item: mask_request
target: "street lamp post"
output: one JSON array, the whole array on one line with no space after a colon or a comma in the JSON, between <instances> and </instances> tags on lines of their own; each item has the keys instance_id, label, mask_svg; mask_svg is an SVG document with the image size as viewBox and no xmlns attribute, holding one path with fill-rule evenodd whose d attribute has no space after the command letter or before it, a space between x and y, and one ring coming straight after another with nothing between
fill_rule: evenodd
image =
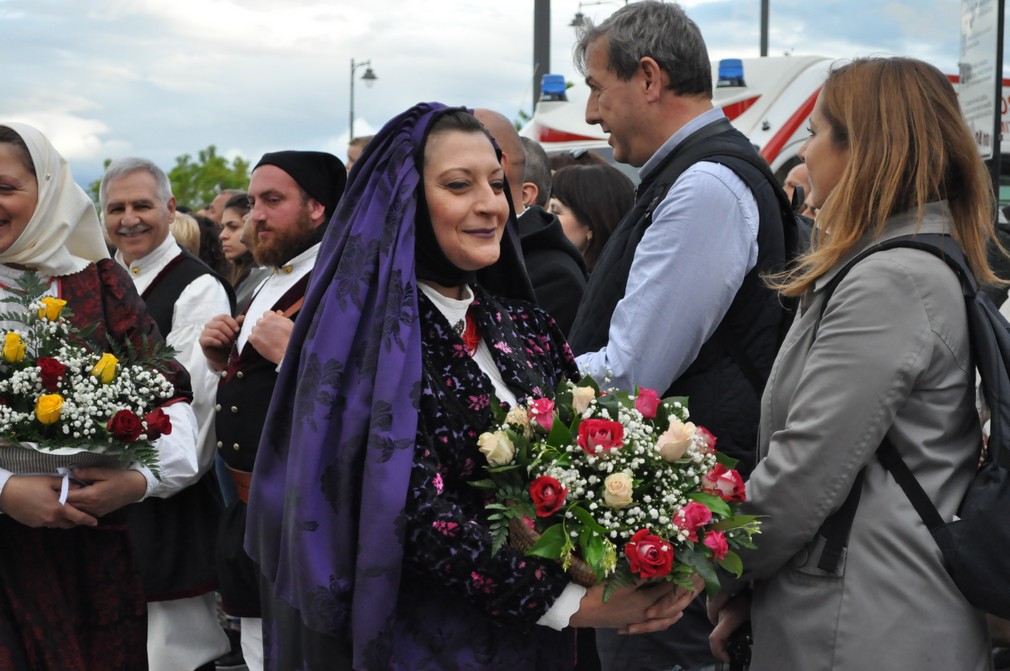
<instances>
[{"instance_id":1,"label":"street lamp post","mask_svg":"<svg viewBox=\"0 0 1010 671\"><path fill-rule=\"evenodd\" d=\"M354 119L354 80L355 72L358 68L367 67L361 78L369 88L378 78L370 66L370 59L363 61L357 62L352 58L350 64L350 85L349 108L349 141L354 139L354 131L353 127Z\"/></svg>"}]
</instances>

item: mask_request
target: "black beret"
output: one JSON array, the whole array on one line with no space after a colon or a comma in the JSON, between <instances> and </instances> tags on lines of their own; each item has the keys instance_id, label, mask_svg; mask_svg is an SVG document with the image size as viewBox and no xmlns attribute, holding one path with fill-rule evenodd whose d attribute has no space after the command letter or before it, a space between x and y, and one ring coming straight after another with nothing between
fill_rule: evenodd
<instances>
[{"instance_id":1,"label":"black beret","mask_svg":"<svg viewBox=\"0 0 1010 671\"><path fill-rule=\"evenodd\" d=\"M264 154L253 170L264 165L274 165L290 175L307 194L324 205L326 222L330 218L345 188L347 177L344 164L333 155L325 152L288 150Z\"/></svg>"}]
</instances>

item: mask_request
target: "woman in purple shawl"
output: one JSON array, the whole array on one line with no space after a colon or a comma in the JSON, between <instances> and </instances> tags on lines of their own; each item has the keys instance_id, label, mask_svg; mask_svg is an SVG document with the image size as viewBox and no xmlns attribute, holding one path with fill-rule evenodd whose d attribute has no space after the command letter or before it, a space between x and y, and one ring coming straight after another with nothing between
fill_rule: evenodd
<instances>
[{"instance_id":1,"label":"woman in purple shawl","mask_svg":"<svg viewBox=\"0 0 1010 671\"><path fill-rule=\"evenodd\" d=\"M675 622L689 597L667 586L616 593L603 605L601 589L572 586L558 564L505 549L494 555L481 492L467 483L482 476L475 438L491 424L491 394L510 403L550 393L562 377L578 375L570 350L550 316L527 302L532 295L513 231L505 223L514 216L494 145L471 113L423 103L395 118L372 140L356 165L326 238L281 371L254 474L246 546L264 575L264 641L269 669L566 669L575 663L570 631L565 626L615 626L631 633L661 629Z\"/></svg>"}]
</instances>

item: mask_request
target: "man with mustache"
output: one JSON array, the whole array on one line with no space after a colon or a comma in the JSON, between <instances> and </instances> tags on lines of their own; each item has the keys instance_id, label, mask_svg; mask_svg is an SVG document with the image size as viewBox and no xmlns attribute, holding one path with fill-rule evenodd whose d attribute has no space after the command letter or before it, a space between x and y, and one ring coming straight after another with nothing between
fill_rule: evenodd
<instances>
[{"instance_id":1,"label":"man with mustache","mask_svg":"<svg viewBox=\"0 0 1010 671\"><path fill-rule=\"evenodd\" d=\"M247 501L253 467L274 385L326 226L344 189L347 174L341 161L328 153L308 151L282 151L265 154L254 168L248 191L252 207L248 224L253 230L252 250L257 263L273 271L257 290L247 310L236 318L221 313L207 324L199 341L211 365L222 373L217 394L217 445L239 492L239 499L226 510L218 543L220 590L226 613L241 618L242 651L249 671L263 669L258 570L243 549Z\"/></svg>"},{"instance_id":2,"label":"man with mustache","mask_svg":"<svg viewBox=\"0 0 1010 671\"><path fill-rule=\"evenodd\" d=\"M126 158L110 163L100 185L100 204L109 240L117 246L116 261L126 268L169 346L176 348L176 356L190 373L194 394L193 407L199 430L194 457L199 465L200 480L168 499L148 500L125 508L148 603L148 656L152 671L188 671L213 667L213 660L229 649L228 642L218 623L214 591L216 581L213 551L221 503L211 466L214 460L213 407L217 379L197 343L204 324L221 311L229 309L234 299L229 284L198 259L182 249L168 229L177 209L169 181L159 166L143 158Z\"/></svg>"}]
</instances>

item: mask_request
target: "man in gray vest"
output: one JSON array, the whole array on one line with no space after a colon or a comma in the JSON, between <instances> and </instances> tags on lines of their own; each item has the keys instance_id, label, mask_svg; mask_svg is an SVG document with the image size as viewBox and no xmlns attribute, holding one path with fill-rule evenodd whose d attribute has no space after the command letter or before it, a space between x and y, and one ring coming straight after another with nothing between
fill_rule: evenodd
<instances>
[{"instance_id":1,"label":"man in gray vest","mask_svg":"<svg viewBox=\"0 0 1010 671\"><path fill-rule=\"evenodd\" d=\"M569 338L580 366L599 380L610 374L612 385L629 390L636 386L654 389L663 396L688 396L692 421L716 434L719 449L740 460L740 470L746 474L753 467L761 392L777 350L784 316L775 294L763 285L761 273L781 269L785 257L782 213L775 192L780 188L747 139L733 128L712 101L712 75L706 46L698 28L678 5L646 0L622 7L598 27L589 24L579 32L575 61L590 89L585 118L607 132L616 160L638 167L642 179L635 204L610 239L592 275ZM717 669L707 642L711 626L700 599L685 611L683 619L662 634L627 637L598 631L598 647L604 669Z\"/></svg>"}]
</instances>

